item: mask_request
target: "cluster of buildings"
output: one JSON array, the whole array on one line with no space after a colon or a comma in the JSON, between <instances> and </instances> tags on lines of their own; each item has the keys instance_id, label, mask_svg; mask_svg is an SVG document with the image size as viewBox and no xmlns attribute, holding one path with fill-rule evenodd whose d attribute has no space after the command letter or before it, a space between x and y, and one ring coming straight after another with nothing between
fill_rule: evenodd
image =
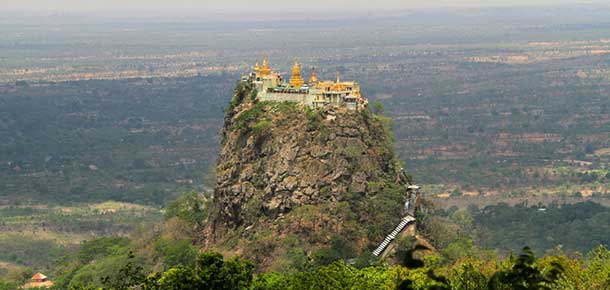
<instances>
[{"instance_id":1,"label":"cluster of buildings","mask_svg":"<svg viewBox=\"0 0 610 290\"><path fill-rule=\"evenodd\" d=\"M319 80L314 67L312 71L309 79L306 83L302 76L299 64L295 61L290 79L286 82L280 74L272 70L269 66L266 58L264 58L261 67L257 61L253 72L246 76L244 76L244 80L251 82L258 93L257 98L261 101L280 101L298 102L306 105L312 108L318 108L330 105L338 107L344 107L351 110L360 110L368 105L368 100L362 97L359 83L351 81L341 81L338 72L336 81L325 81Z\"/></svg>"}]
</instances>

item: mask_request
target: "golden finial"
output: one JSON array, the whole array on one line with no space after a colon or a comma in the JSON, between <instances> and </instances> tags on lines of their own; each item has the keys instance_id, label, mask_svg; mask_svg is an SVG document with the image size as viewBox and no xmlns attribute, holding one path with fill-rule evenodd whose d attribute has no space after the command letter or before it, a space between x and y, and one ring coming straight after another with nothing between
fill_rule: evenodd
<instances>
[{"instance_id":1,"label":"golden finial","mask_svg":"<svg viewBox=\"0 0 610 290\"><path fill-rule=\"evenodd\" d=\"M340 74L340 73L337 69L336 76L336 82L331 86L331 90L336 91L344 91L348 88L343 84L341 83Z\"/></svg>"},{"instance_id":2,"label":"golden finial","mask_svg":"<svg viewBox=\"0 0 610 290\"><path fill-rule=\"evenodd\" d=\"M261 72L260 71L259 62L257 61L255 65L254 71L257 73Z\"/></svg>"},{"instance_id":3,"label":"golden finial","mask_svg":"<svg viewBox=\"0 0 610 290\"><path fill-rule=\"evenodd\" d=\"M292 74L290 81L290 85L293 87L300 88L304 83L304 81L301 76L299 64L298 63L296 59L293 67Z\"/></svg>"},{"instance_id":4,"label":"golden finial","mask_svg":"<svg viewBox=\"0 0 610 290\"><path fill-rule=\"evenodd\" d=\"M311 76L309 82L310 83L317 83L318 81L318 79L315 67L313 67L312 70Z\"/></svg>"},{"instance_id":5,"label":"golden finial","mask_svg":"<svg viewBox=\"0 0 610 290\"><path fill-rule=\"evenodd\" d=\"M300 68L298 63L295 59L294 65L292 71L293 76L300 76Z\"/></svg>"},{"instance_id":6,"label":"golden finial","mask_svg":"<svg viewBox=\"0 0 610 290\"><path fill-rule=\"evenodd\" d=\"M272 71L271 70L268 65L267 56L265 55L264 54L263 59L262 68L260 69L260 73L262 76L266 76L271 74Z\"/></svg>"}]
</instances>

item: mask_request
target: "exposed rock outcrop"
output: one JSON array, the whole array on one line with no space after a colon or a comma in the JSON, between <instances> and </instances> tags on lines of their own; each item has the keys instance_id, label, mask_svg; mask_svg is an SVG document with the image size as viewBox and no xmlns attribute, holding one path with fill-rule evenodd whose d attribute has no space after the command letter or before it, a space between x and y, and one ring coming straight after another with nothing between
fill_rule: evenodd
<instances>
[{"instance_id":1,"label":"exposed rock outcrop","mask_svg":"<svg viewBox=\"0 0 610 290\"><path fill-rule=\"evenodd\" d=\"M213 200L213 213L204 232L206 247L242 253L271 267L288 254L285 247L276 247L290 237L296 238L295 244L307 257L320 248L331 247L331 240L338 238L349 244L356 254L371 247L399 218L403 200L402 186L396 183L398 166L392 148L388 120L366 111L350 111L331 107L315 110L293 103L256 102L247 83L240 83L231 104L226 113L221 153L216 170L217 182Z\"/></svg>"}]
</instances>

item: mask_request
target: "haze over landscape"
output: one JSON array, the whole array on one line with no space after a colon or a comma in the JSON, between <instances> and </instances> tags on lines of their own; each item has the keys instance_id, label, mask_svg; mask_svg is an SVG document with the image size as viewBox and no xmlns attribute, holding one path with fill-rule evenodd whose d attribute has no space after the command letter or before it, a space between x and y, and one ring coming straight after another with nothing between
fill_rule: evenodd
<instances>
[{"instance_id":1,"label":"haze over landscape","mask_svg":"<svg viewBox=\"0 0 610 290\"><path fill-rule=\"evenodd\" d=\"M601 4L607 7L608 3L602 0L534 0L530 1L518 0L509 1L499 0L433 0L429 1L415 0L385 0L375 1L375 6L368 0L342 0L324 1L320 0L300 1L266 0L257 1L255 5L247 0L215 1L181 0L177 1L157 0L132 0L128 1L114 0L51 0L47 1L31 0L5 0L0 10L58 11L161 11L200 12L207 14L222 12L230 13L291 12L322 12L332 10L338 10L344 12L363 12L392 11L406 9L429 8L449 8L468 7L472 8L491 7L513 7L534 6L555 7L560 6Z\"/></svg>"},{"instance_id":2,"label":"haze over landscape","mask_svg":"<svg viewBox=\"0 0 610 290\"><path fill-rule=\"evenodd\" d=\"M610 285L610 91L610 5L604 1L393 1L278 1L51 0L3 0L0 12L0 290L40 287L59 289L605 289Z\"/></svg>"}]
</instances>

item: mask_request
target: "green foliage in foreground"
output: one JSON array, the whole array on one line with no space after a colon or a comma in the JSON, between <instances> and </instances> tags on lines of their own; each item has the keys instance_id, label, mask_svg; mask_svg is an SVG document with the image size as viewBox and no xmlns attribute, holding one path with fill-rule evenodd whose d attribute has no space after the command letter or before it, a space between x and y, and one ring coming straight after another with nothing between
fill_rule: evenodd
<instances>
[{"instance_id":1,"label":"green foliage in foreground","mask_svg":"<svg viewBox=\"0 0 610 290\"><path fill-rule=\"evenodd\" d=\"M320 289L407 290L526 290L606 289L610 284L610 251L602 246L588 254L587 259L570 258L560 253L537 260L532 251L526 247L518 257L511 256L503 261L490 260L464 259L449 265L442 265L434 255L421 259L419 252L428 250L423 247L416 247L410 254L404 265L394 266L374 266L359 268L349 265L342 261L335 262L329 265L294 273L264 273L254 277L255 265L249 261L238 258L225 260L219 253L206 253L200 254L194 267L180 265L161 272L143 276L142 268L133 263L127 263L118 272L118 277L105 277L103 286L99 288L89 285L71 286L71 290L99 289L112 290L134 289L155 290L183 290L194 289L227 290L269 290L282 289L295 290Z\"/></svg>"},{"instance_id":2,"label":"green foliage in foreground","mask_svg":"<svg viewBox=\"0 0 610 290\"><path fill-rule=\"evenodd\" d=\"M15 283L11 282L4 281L0 280L0 290L12 290L17 288L17 285Z\"/></svg>"},{"instance_id":3,"label":"green foliage in foreground","mask_svg":"<svg viewBox=\"0 0 610 290\"><path fill-rule=\"evenodd\" d=\"M559 249L540 259L536 259L532 250L525 248L520 255L499 260L495 253L479 249L468 236L476 230L476 219L466 210L452 211L445 219L440 216L422 218L421 230L438 251L432 251L422 246L413 246L414 240L399 241L396 260L401 265L391 266L377 264L376 259L366 254L354 260L353 265L344 261L357 255L350 248L350 240L332 238L330 251L300 252L289 266L275 268L277 272L256 272L265 270L254 263L240 258L226 259L218 253L200 253L194 243L197 237L197 225L204 221L192 220L194 216L205 216L205 197L195 194L186 194L168 206L165 222L157 227L134 234L134 238L106 237L84 242L77 253L58 262L53 273L47 273L55 282L55 289L88 290L115 290L132 289L155 290L204 289L294 290L317 289L346 289L431 290L435 289L472 290L546 289L571 290L607 289L610 285L610 251L601 245L586 255L567 256ZM6 274L4 283L0 278L0 289L14 289L14 285L21 285L34 273L30 270ZM285 248L298 249L293 242L285 244ZM585 204L583 209L591 210L595 208Z\"/></svg>"},{"instance_id":4,"label":"green foliage in foreground","mask_svg":"<svg viewBox=\"0 0 610 290\"><path fill-rule=\"evenodd\" d=\"M129 289L158 290L200 289L223 290L243 290L250 289L253 279L253 274L255 266L252 262L243 260L239 258L224 260L223 256L217 253L205 253L198 256L195 267L183 266L179 266L173 267L162 273L154 273L147 276L143 274L142 267L130 261L121 268L116 276L107 276L102 278L103 287L98 289L118 290ZM72 285L69 289L74 290L97 289L92 285L80 285ZM133 259L133 255L128 258Z\"/></svg>"}]
</instances>

